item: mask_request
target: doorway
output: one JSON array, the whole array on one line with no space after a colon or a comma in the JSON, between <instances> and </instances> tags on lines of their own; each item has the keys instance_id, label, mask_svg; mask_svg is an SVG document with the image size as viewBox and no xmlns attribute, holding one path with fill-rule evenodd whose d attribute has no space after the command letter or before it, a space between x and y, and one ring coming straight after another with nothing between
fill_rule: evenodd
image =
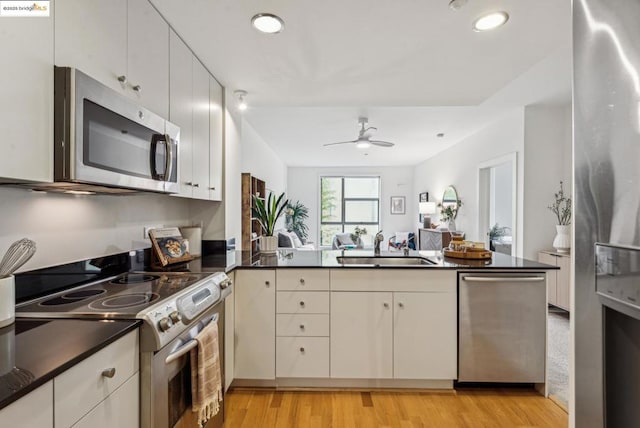
<instances>
[{"instance_id":1,"label":"doorway","mask_svg":"<svg viewBox=\"0 0 640 428\"><path fill-rule=\"evenodd\" d=\"M479 207L478 228L479 236L482 236L486 247L493 251L509 255L516 256L517 247L516 242L516 208L517 200L516 196L517 182L517 155L515 152L504 156L490 160L479 165L478 169L479 197Z\"/></svg>"}]
</instances>

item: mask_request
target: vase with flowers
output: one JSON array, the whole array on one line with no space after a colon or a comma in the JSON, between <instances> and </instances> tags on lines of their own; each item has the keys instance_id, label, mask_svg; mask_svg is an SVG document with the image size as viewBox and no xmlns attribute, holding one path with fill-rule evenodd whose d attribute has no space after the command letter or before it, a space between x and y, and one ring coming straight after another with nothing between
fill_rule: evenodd
<instances>
[{"instance_id":1,"label":"vase with flowers","mask_svg":"<svg viewBox=\"0 0 640 428\"><path fill-rule=\"evenodd\" d=\"M557 219L556 232L557 232L552 244L558 253L569 253L571 246L571 227L572 207L571 198L566 196L565 195L562 181L560 181L560 188L558 192L554 194L554 202L547 208L555 214Z\"/></svg>"},{"instance_id":2,"label":"vase with flowers","mask_svg":"<svg viewBox=\"0 0 640 428\"><path fill-rule=\"evenodd\" d=\"M456 229L455 219L458 213L458 209L463 205L462 200L458 199L454 202L448 202L444 205L442 202L438 204L441 214L441 221L442 221L448 224L448 229L451 231L455 231Z\"/></svg>"}]
</instances>

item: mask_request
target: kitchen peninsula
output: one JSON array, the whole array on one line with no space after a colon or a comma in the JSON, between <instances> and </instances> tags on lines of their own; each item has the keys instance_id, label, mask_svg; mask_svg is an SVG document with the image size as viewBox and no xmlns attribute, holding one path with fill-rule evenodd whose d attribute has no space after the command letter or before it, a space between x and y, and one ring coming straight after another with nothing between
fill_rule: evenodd
<instances>
[{"instance_id":1,"label":"kitchen peninsula","mask_svg":"<svg viewBox=\"0 0 640 428\"><path fill-rule=\"evenodd\" d=\"M406 256L396 252L374 256L373 251L282 251L250 257L245 252L228 252L226 259L226 271L235 276L234 295L234 386L263 386L283 388L320 387L453 388L455 382L500 382L532 384L546 395L546 272L557 267L496 253L487 261L448 258L435 251L412 251ZM221 256L204 256L198 269L220 268Z\"/></svg>"}]
</instances>

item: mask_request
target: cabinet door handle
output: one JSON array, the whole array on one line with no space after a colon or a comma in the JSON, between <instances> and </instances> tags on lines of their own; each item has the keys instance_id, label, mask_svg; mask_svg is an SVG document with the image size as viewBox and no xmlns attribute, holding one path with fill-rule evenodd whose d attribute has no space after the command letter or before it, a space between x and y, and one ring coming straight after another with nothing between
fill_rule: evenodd
<instances>
[{"instance_id":1,"label":"cabinet door handle","mask_svg":"<svg viewBox=\"0 0 640 428\"><path fill-rule=\"evenodd\" d=\"M194 183L193 186L194 187L198 188L199 186L199 184L198 183Z\"/></svg>"},{"instance_id":2,"label":"cabinet door handle","mask_svg":"<svg viewBox=\"0 0 640 428\"><path fill-rule=\"evenodd\" d=\"M267 287L271 286L270 285L270 281L265 281L266 288Z\"/></svg>"},{"instance_id":3,"label":"cabinet door handle","mask_svg":"<svg viewBox=\"0 0 640 428\"><path fill-rule=\"evenodd\" d=\"M210 187L209 190L216 190L216 188L214 187Z\"/></svg>"},{"instance_id":4,"label":"cabinet door handle","mask_svg":"<svg viewBox=\"0 0 640 428\"><path fill-rule=\"evenodd\" d=\"M126 84L127 82L127 77L125 75L121 75L117 77L117 80L122 84Z\"/></svg>"},{"instance_id":5,"label":"cabinet door handle","mask_svg":"<svg viewBox=\"0 0 640 428\"><path fill-rule=\"evenodd\" d=\"M383 303L384 308L388 309L389 308L389 304L385 302L384 305Z\"/></svg>"},{"instance_id":6,"label":"cabinet door handle","mask_svg":"<svg viewBox=\"0 0 640 428\"><path fill-rule=\"evenodd\" d=\"M191 182L185 182L185 185L189 186L193 186L193 183Z\"/></svg>"},{"instance_id":7,"label":"cabinet door handle","mask_svg":"<svg viewBox=\"0 0 640 428\"><path fill-rule=\"evenodd\" d=\"M400 308L404 308L404 304L401 302L399 302L398 305Z\"/></svg>"},{"instance_id":8,"label":"cabinet door handle","mask_svg":"<svg viewBox=\"0 0 640 428\"><path fill-rule=\"evenodd\" d=\"M305 328L304 324L302 324L298 327L300 327L300 330L304 330Z\"/></svg>"},{"instance_id":9,"label":"cabinet door handle","mask_svg":"<svg viewBox=\"0 0 640 428\"><path fill-rule=\"evenodd\" d=\"M304 278L300 278L299 282L300 282L301 285L305 285L305 281Z\"/></svg>"},{"instance_id":10,"label":"cabinet door handle","mask_svg":"<svg viewBox=\"0 0 640 428\"><path fill-rule=\"evenodd\" d=\"M304 301L300 301L299 303L300 307L305 307L305 303Z\"/></svg>"},{"instance_id":11,"label":"cabinet door handle","mask_svg":"<svg viewBox=\"0 0 640 428\"><path fill-rule=\"evenodd\" d=\"M301 353L304 353L305 352L305 348L304 347L300 347L300 349L299 349Z\"/></svg>"},{"instance_id":12,"label":"cabinet door handle","mask_svg":"<svg viewBox=\"0 0 640 428\"><path fill-rule=\"evenodd\" d=\"M107 368L109 369L104 369L101 374L103 375L101 376L108 378L112 378L115 376L116 370L115 368Z\"/></svg>"},{"instance_id":13,"label":"cabinet door handle","mask_svg":"<svg viewBox=\"0 0 640 428\"><path fill-rule=\"evenodd\" d=\"M141 85L135 85L133 86L132 87L133 91L134 91L139 94L142 90Z\"/></svg>"}]
</instances>

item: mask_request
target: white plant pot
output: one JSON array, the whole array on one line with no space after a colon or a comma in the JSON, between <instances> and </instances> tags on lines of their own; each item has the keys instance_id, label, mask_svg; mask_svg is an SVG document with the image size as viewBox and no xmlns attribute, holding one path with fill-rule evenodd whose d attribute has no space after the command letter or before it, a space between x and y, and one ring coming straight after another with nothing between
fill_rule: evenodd
<instances>
[{"instance_id":1,"label":"white plant pot","mask_svg":"<svg viewBox=\"0 0 640 428\"><path fill-rule=\"evenodd\" d=\"M557 252L562 253L569 253L571 246L571 225L556 225L556 229L557 233L553 241L553 246Z\"/></svg>"},{"instance_id":2,"label":"white plant pot","mask_svg":"<svg viewBox=\"0 0 640 428\"><path fill-rule=\"evenodd\" d=\"M278 236L260 236L260 253L276 253L278 246Z\"/></svg>"}]
</instances>

